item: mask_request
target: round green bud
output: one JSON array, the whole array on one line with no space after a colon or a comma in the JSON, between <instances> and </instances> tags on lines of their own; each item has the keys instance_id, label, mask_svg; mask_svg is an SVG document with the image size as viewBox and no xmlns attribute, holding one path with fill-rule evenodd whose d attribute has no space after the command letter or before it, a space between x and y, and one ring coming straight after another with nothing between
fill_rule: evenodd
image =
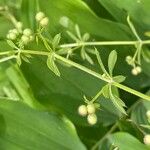
<instances>
[{"instance_id":1,"label":"round green bud","mask_svg":"<svg viewBox=\"0 0 150 150\"><path fill-rule=\"evenodd\" d=\"M140 66L137 66L136 69L138 73L141 73L142 70Z\"/></svg>"},{"instance_id":2,"label":"round green bud","mask_svg":"<svg viewBox=\"0 0 150 150\"><path fill-rule=\"evenodd\" d=\"M88 104L87 106L87 110L88 114L92 114L95 113L95 108L94 104Z\"/></svg>"},{"instance_id":3,"label":"round green bud","mask_svg":"<svg viewBox=\"0 0 150 150\"><path fill-rule=\"evenodd\" d=\"M136 74L137 76L139 72L138 72L136 68L133 68L131 72L132 74L136 76Z\"/></svg>"},{"instance_id":4,"label":"round green bud","mask_svg":"<svg viewBox=\"0 0 150 150\"><path fill-rule=\"evenodd\" d=\"M146 145L150 145L150 134L146 134L148 135L145 135L143 140Z\"/></svg>"},{"instance_id":5,"label":"round green bud","mask_svg":"<svg viewBox=\"0 0 150 150\"><path fill-rule=\"evenodd\" d=\"M36 21L38 21L38 22L42 20L45 16L46 15L42 12L38 12L35 17Z\"/></svg>"},{"instance_id":6,"label":"round green bud","mask_svg":"<svg viewBox=\"0 0 150 150\"><path fill-rule=\"evenodd\" d=\"M48 17L43 18L40 22L40 24L43 28L44 27L48 25L49 21Z\"/></svg>"},{"instance_id":7,"label":"round green bud","mask_svg":"<svg viewBox=\"0 0 150 150\"><path fill-rule=\"evenodd\" d=\"M19 33L17 29L13 29L9 32L11 32L17 35L18 37Z\"/></svg>"},{"instance_id":8,"label":"round green bud","mask_svg":"<svg viewBox=\"0 0 150 150\"><path fill-rule=\"evenodd\" d=\"M87 107L85 105L81 105L80 107L79 105L78 111L79 115L84 116L88 115L87 114Z\"/></svg>"},{"instance_id":9,"label":"round green bud","mask_svg":"<svg viewBox=\"0 0 150 150\"><path fill-rule=\"evenodd\" d=\"M30 35L29 37L30 41L33 41L34 40L34 36Z\"/></svg>"},{"instance_id":10,"label":"round green bud","mask_svg":"<svg viewBox=\"0 0 150 150\"><path fill-rule=\"evenodd\" d=\"M33 35L32 34L32 30L28 28L26 28L25 30L24 28L23 34L27 36Z\"/></svg>"},{"instance_id":11,"label":"round green bud","mask_svg":"<svg viewBox=\"0 0 150 150\"><path fill-rule=\"evenodd\" d=\"M88 123L91 125L93 125L97 123L97 116L94 114L89 114L87 118Z\"/></svg>"},{"instance_id":12,"label":"round green bud","mask_svg":"<svg viewBox=\"0 0 150 150\"><path fill-rule=\"evenodd\" d=\"M146 113L147 118L150 119L150 111L149 109Z\"/></svg>"},{"instance_id":13,"label":"round green bud","mask_svg":"<svg viewBox=\"0 0 150 150\"><path fill-rule=\"evenodd\" d=\"M24 35L21 37L21 42L22 40L23 44L28 44L30 42L30 38L28 36Z\"/></svg>"},{"instance_id":14,"label":"round green bud","mask_svg":"<svg viewBox=\"0 0 150 150\"><path fill-rule=\"evenodd\" d=\"M132 57L131 56L127 56L126 59L127 62L132 60Z\"/></svg>"},{"instance_id":15,"label":"round green bud","mask_svg":"<svg viewBox=\"0 0 150 150\"><path fill-rule=\"evenodd\" d=\"M11 40L15 40L17 36L16 35L16 34L11 32L11 34L10 32L7 36L7 38Z\"/></svg>"}]
</instances>

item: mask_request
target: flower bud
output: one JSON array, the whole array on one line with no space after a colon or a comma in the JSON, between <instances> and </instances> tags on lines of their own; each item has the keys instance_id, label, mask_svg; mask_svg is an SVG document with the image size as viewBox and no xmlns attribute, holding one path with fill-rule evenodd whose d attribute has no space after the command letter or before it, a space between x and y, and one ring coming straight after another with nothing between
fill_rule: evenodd
<instances>
[{"instance_id":1,"label":"flower bud","mask_svg":"<svg viewBox=\"0 0 150 150\"><path fill-rule=\"evenodd\" d=\"M136 69L138 73L141 73L142 70L141 67L137 66Z\"/></svg>"},{"instance_id":2,"label":"flower bud","mask_svg":"<svg viewBox=\"0 0 150 150\"><path fill-rule=\"evenodd\" d=\"M26 43L30 42L30 38L28 36L24 35L21 37L21 42L22 40L23 44L28 44Z\"/></svg>"},{"instance_id":3,"label":"flower bud","mask_svg":"<svg viewBox=\"0 0 150 150\"><path fill-rule=\"evenodd\" d=\"M33 41L34 40L34 36L30 35L32 36L29 36L30 41Z\"/></svg>"},{"instance_id":4,"label":"flower bud","mask_svg":"<svg viewBox=\"0 0 150 150\"><path fill-rule=\"evenodd\" d=\"M78 112L81 116L86 116L87 114L87 107L85 105L81 105L80 107L79 105Z\"/></svg>"},{"instance_id":5,"label":"flower bud","mask_svg":"<svg viewBox=\"0 0 150 150\"><path fill-rule=\"evenodd\" d=\"M43 18L40 22L40 24L43 28L44 27L48 25L49 21L48 17Z\"/></svg>"},{"instance_id":6,"label":"flower bud","mask_svg":"<svg viewBox=\"0 0 150 150\"><path fill-rule=\"evenodd\" d=\"M46 15L42 12L38 12L35 17L36 21L38 21L38 22L42 20L45 16Z\"/></svg>"},{"instance_id":7,"label":"flower bud","mask_svg":"<svg viewBox=\"0 0 150 150\"><path fill-rule=\"evenodd\" d=\"M132 65L133 65L134 62L133 61L131 56L127 56L126 59L127 64Z\"/></svg>"},{"instance_id":8,"label":"flower bud","mask_svg":"<svg viewBox=\"0 0 150 150\"><path fill-rule=\"evenodd\" d=\"M138 72L136 68L133 68L131 72L132 72L132 74L136 76L137 74L138 76Z\"/></svg>"},{"instance_id":9,"label":"flower bud","mask_svg":"<svg viewBox=\"0 0 150 150\"><path fill-rule=\"evenodd\" d=\"M87 106L87 110L88 114L92 114L95 113L95 108L94 104L88 104Z\"/></svg>"},{"instance_id":10,"label":"flower bud","mask_svg":"<svg viewBox=\"0 0 150 150\"><path fill-rule=\"evenodd\" d=\"M143 140L146 145L150 145L150 134L146 134L148 135L145 135Z\"/></svg>"},{"instance_id":11,"label":"flower bud","mask_svg":"<svg viewBox=\"0 0 150 150\"><path fill-rule=\"evenodd\" d=\"M18 37L19 33L17 29L13 29L8 32L11 32L17 35Z\"/></svg>"},{"instance_id":12,"label":"flower bud","mask_svg":"<svg viewBox=\"0 0 150 150\"><path fill-rule=\"evenodd\" d=\"M93 125L97 123L97 116L94 114L89 114L87 118L88 123L91 125Z\"/></svg>"},{"instance_id":13,"label":"flower bud","mask_svg":"<svg viewBox=\"0 0 150 150\"><path fill-rule=\"evenodd\" d=\"M150 111L149 109L146 113L147 118L150 120Z\"/></svg>"},{"instance_id":14,"label":"flower bud","mask_svg":"<svg viewBox=\"0 0 150 150\"><path fill-rule=\"evenodd\" d=\"M11 40L15 40L17 36L16 35L15 33L9 33L7 36L7 38Z\"/></svg>"},{"instance_id":15,"label":"flower bud","mask_svg":"<svg viewBox=\"0 0 150 150\"><path fill-rule=\"evenodd\" d=\"M27 36L33 35L32 34L32 30L28 28L26 29L24 29L23 34Z\"/></svg>"}]
</instances>

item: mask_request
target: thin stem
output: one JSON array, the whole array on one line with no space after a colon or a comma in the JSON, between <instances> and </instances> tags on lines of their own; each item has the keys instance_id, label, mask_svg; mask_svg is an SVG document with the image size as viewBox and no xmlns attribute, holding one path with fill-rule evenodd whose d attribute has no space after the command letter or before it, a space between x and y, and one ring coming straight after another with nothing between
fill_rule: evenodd
<instances>
[{"instance_id":1,"label":"thin stem","mask_svg":"<svg viewBox=\"0 0 150 150\"><path fill-rule=\"evenodd\" d=\"M99 41L95 42L83 42L73 43L60 45L61 48L66 48L80 46L89 46L104 45L134 45L138 42L136 41ZM150 45L150 40L149 43Z\"/></svg>"},{"instance_id":2,"label":"thin stem","mask_svg":"<svg viewBox=\"0 0 150 150\"><path fill-rule=\"evenodd\" d=\"M103 76L96 72L87 68L88 67L85 67L79 64L65 58L55 53L54 56L56 59L68 64L85 72L95 77L108 83L110 83L115 86L127 92L135 95L143 99L150 101L150 96L148 96L137 91L133 89L123 85L116 82L113 82L108 79L104 78ZM51 53L50 52L42 51L26 50L21 50L21 53L35 55L42 55L47 56ZM5 61L16 57L13 55L5 58L2 58L3 61ZM12 53L12 51L8 51L11 52L9 53L8 54Z\"/></svg>"},{"instance_id":3,"label":"thin stem","mask_svg":"<svg viewBox=\"0 0 150 150\"><path fill-rule=\"evenodd\" d=\"M145 100L146 100L150 101L150 96L144 94L137 91L133 89L123 85L116 82L114 82L111 84L127 92L137 96Z\"/></svg>"},{"instance_id":4,"label":"thin stem","mask_svg":"<svg viewBox=\"0 0 150 150\"><path fill-rule=\"evenodd\" d=\"M28 50L21 50L21 53L35 55L40 55L47 56L51 53L50 52L42 51Z\"/></svg>"},{"instance_id":5,"label":"thin stem","mask_svg":"<svg viewBox=\"0 0 150 150\"><path fill-rule=\"evenodd\" d=\"M0 52L0 55L7 55L14 54L14 52L12 51L3 51L5 52Z\"/></svg>"},{"instance_id":6,"label":"thin stem","mask_svg":"<svg viewBox=\"0 0 150 150\"><path fill-rule=\"evenodd\" d=\"M102 94L102 91L103 93L102 88L95 96L91 101L93 103L96 99L97 101L98 97Z\"/></svg>"},{"instance_id":7,"label":"thin stem","mask_svg":"<svg viewBox=\"0 0 150 150\"><path fill-rule=\"evenodd\" d=\"M102 75L99 74L94 71L91 70L86 67L83 66L79 64L65 58L59 55L55 54L54 56L56 59L68 64L83 71L87 73L93 75L91 76L95 76L95 77L100 79L104 81L109 83L110 81L110 80L103 78Z\"/></svg>"},{"instance_id":8,"label":"thin stem","mask_svg":"<svg viewBox=\"0 0 150 150\"><path fill-rule=\"evenodd\" d=\"M127 20L128 24L132 32L138 40L138 41L142 41L141 40L133 24L130 20L130 17L128 15Z\"/></svg>"},{"instance_id":9,"label":"thin stem","mask_svg":"<svg viewBox=\"0 0 150 150\"><path fill-rule=\"evenodd\" d=\"M106 45L131 45L135 46L139 41L135 40L137 41L104 41L90 42L80 42L76 43L64 44L60 45L60 48L70 48L68 47L72 48L70 47L83 46L99 46L103 45L101 46ZM140 42L145 45L147 44L150 44L150 40L145 40Z\"/></svg>"},{"instance_id":10,"label":"thin stem","mask_svg":"<svg viewBox=\"0 0 150 150\"><path fill-rule=\"evenodd\" d=\"M0 59L0 63L7 61L11 59L16 58L16 56L14 55L10 55L12 56L5 57Z\"/></svg>"}]
</instances>

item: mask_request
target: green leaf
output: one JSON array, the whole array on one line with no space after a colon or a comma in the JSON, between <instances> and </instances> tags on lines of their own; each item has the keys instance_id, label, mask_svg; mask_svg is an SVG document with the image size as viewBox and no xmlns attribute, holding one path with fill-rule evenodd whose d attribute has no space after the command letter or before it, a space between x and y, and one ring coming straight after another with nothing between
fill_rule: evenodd
<instances>
[{"instance_id":1,"label":"green leaf","mask_svg":"<svg viewBox=\"0 0 150 150\"><path fill-rule=\"evenodd\" d=\"M47 63L48 68L54 73L56 74L54 75L60 76L60 73L54 61L54 57L52 53L51 55L48 56Z\"/></svg>"},{"instance_id":2,"label":"green leaf","mask_svg":"<svg viewBox=\"0 0 150 150\"><path fill-rule=\"evenodd\" d=\"M106 98L109 98L109 85L107 85L109 84L105 85L102 89L103 96Z\"/></svg>"},{"instance_id":3,"label":"green leaf","mask_svg":"<svg viewBox=\"0 0 150 150\"><path fill-rule=\"evenodd\" d=\"M114 134L113 134L108 137L108 142L106 143L101 143L99 150L109 149L110 148L112 144L118 147L119 149L120 150L149 150L149 147L145 145L138 140L133 136L125 132L119 132Z\"/></svg>"},{"instance_id":4,"label":"green leaf","mask_svg":"<svg viewBox=\"0 0 150 150\"><path fill-rule=\"evenodd\" d=\"M11 83L15 88L21 97L21 99L22 99L24 103L28 104L30 107L43 109L43 106L36 101L34 97L31 89L30 86L22 73L20 69L16 66L12 66L10 67L6 70L6 74L8 78Z\"/></svg>"},{"instance_id":5,"label":"green leaf","mask_svg":"<svg viewBox=\"0 0 150 150\"><path fill-rule=\"evenodd\" d=\"M84 42L85 41L88 41L90 37L90 34L89 33L85 33L82 38Z\"/></svg>"},{"instance_id":6,"label":"green leaf","mask_svg":"<svg viewBox=\"0 0 150 150\"><path fill-rule=\"evenodd\" d=\"M75 30L78 38L81 39L81 35L80 30L78 25L76 23L75 28Z\"/></svg>"},{"instance_id":7,"label":"green leaf","mask_svg":"<svg viewBox=\"0 0 150 150\"><path fill-rule=\"evenodd\" d=\"M13 48L18 49L18 47L12 42L14 41L8 40L7 41L8 45Z\"/></svg>"},{"instance_id":8,"label":"green leaf","mask_svg":"<svg viewBox=\"0 0 150 150\"><path fill-rule=\"evenodd\" d=\"M118 123L119 130L122 132L127 132L132 135L134 136L141 141L143 141L143 131L142 131L140 126L130 119L125 119L127 120L120 120Z\"/></svg>"},{"instance_id":9,"label":"green leaf","mask_svg":"<svg viewBox=\"0 0 150 150\"><path fill-rule=\"evenodd\" d=\"M141 125L144 126L142 125L146 126L149 125L149 122L147 117L146 114L147 111L150 110L150 102L148 101L142 100L144 99L138 99L140 100L136 102L135 107L133 107L131 114L131 118L137 125ZM149 130L143 128L144 131L150 133ZM149 91L145 94L150 95L150 91Z\"/></svg>"},{"instance_id":10,"label":"green leaf","mask_svg":"<svg viewBox=\"0 0 150 150\"><path fill-rule=\"evenodd\" d=\"M86 53L85 54L85 58L92 66L94 63L91 57Z\"/></svg>"},{"instance_id":11,"label":"green leaf","mask_svg":"<svg viewBox=\"0 0 150 150\"><path fill-rule=\"evenodd\" d=\"M26 149L37 150L42 150L40 149L49 150L60 149L64 150L69 149L75 150L77 149L82 150L86 150L85 146L82 144L77 135L75 128L71 122L66 118L56 114L46 112L38 111L26 106L26 105L19 102L10 101L1 99L0 102L0 133L1 131L0 138L0 148L3 150L9 150L7 149L14 150Z\"/></svg>"},{"instance_id":12,"label":"green leaf","mask_svg":"<svg viewBox=\"0 0 150 150\"><path fill-rule=\"evenodd\" d=\"M67 33L70 37L71 38L75 41L76 41L77 43L78 39L72 32L68 31L67 32Z\"/></svg>"},{"instance_id":13,"label":"green leaf","mask_svg":"<svg viewBox=\"0 0 150 150\"><path fill-rule=\"evenodd\" d=\"M57 48L60 42L61 36L60 32L58 35L57 33L53 39L52 44L54 49Z\"/></svg>"},{"instance_id":14,"label":"green leaf","mask_svg":"<svg viewBox=\"0 0 150 150\"><path fill-rule=\"evenodd\" d=\"M22 62L20 53L19 52L16 58L17 62L17 63L20 67L22 63Z\"/></svg>"},{"instance_id":15,"label":"green leaf","mask_svg":"<svg viewBox=\"0 0 150 150\"><path fill-rule=\"evenodd\" d=\"M119 111L126 115L126 112L123 107L125 107L125 105L123 101L118 97L113 94L112 89L110 84L109 86L109 93L110 99L111 99L113 103Z\"/></svg>"},{"instance_id":16,"label":"green leaf","mask_svg":"<svg viewBox=\"0 0 150 150\"><path fill-rule=\"evenodd\" d=\"M113 70L115 66L117 59L117 52L114 50L110 52L112 53L109 54L108 61L108 65L109 73L112 77Z\"/></svg>"},{"instance_id":17,"label":"green leaf","mask_svg":"<svg viewBox=\"0 0 150 150\"><path fill-rule=\"evenodd\" d=\"M113 80L116 82L120 83L124 81L125 81L126 77L122 76L123 75L120 75L113 77Z\"/></svg>"},{"instance_id":18,"label":"green leaf","mask_svg":"<svg viewBox=\"0 0 150 150\"><path fill-rule=\"evenodd\" d=\"M142 50L142 55L145 61L149 63L150 63L150 50L147 48L146 48Z\"/></svg>"},{"instance_id":19,"label":"green leaf","mask_svg":"<svg viewBox=\"0 0 150 150\"><path fill-rule=\"evenodd\" d=\"M102 69L103 73L107 75L108 77L109 75L107 71L106 72L105 66L104 66L99 53L97 49L95 47L95 53L99 64L101 69Z\"/></svg>"}]
</instances>

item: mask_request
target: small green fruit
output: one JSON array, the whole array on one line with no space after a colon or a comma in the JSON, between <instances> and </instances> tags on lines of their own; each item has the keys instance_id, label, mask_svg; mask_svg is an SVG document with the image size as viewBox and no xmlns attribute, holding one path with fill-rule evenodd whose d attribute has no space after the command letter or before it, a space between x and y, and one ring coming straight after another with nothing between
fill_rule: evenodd
<instances>
[{"instance_id":1,"label":"small green fruit","mask_svg":"<svg viewBox=\"0 0 150 150\"><path fill-rule=\"evenodd\" d=\"M45 16L46 15L42 12L38 12L35 17L36 21L38 21L38 22L42 20Z\"/></svg>"},{"instance_id":2,"label":"small green fruit","mask_svg":"<svg viewBox=\"0 0 150 150\"><path fill-rule=\"evenodd\" d=\"M40 21L40 25L43 27L47 26L49 22L49 19L46 17L44 18Z\"/></svg>"},{"instance_id":3,"label":"small green fruit","mask_svg":"<svg viewBox=\"0 0 150 150\"><path fill-rule=\"evenodd\" d=\"M143 140L146 145L150 145L150 134L146 134L148 135L145 135Z\"/></svg>"},{"instance_id":4,"label":"small green fruit","mask_svg":"<svg viewBox=\"0 0 150 150\"><path fill-rule=\"evenodd\" d=\"M32 30L28 28L24 30L23 33L24 35L28 36L32 35Z\"/></svg>"},{"instance_id":5,"label":"small green fruit","mask_svg":"<svg viewBox=\"0 0 150 150\"><path fill-rule=\"evenodd\" d=\"M88 114L94 114L95 112L95 108L94 104L88 104L87 107Z\"/></svg>"},{"instance_id":6,"label":"small green fruit","mask_svg":"<svg viewBox=\"0 0 150 150\"><path fill-rule=\"evenodd\" d=\"M88 123L91 125L95 125L97 122L97 116L94 114L89 114L87 118Z\"/></svg>"},{"instance_id":7,"label":"small green fruit","mask_svg":"<svg viewBox=\"0 0 150 150\"><path fill-rule=\"evenodd\" d=\"M79 105L78 112L81 116L86 116L87 114L87 107L85 105L81 105L80 107Z\"/></svg>"}]
</instances>

